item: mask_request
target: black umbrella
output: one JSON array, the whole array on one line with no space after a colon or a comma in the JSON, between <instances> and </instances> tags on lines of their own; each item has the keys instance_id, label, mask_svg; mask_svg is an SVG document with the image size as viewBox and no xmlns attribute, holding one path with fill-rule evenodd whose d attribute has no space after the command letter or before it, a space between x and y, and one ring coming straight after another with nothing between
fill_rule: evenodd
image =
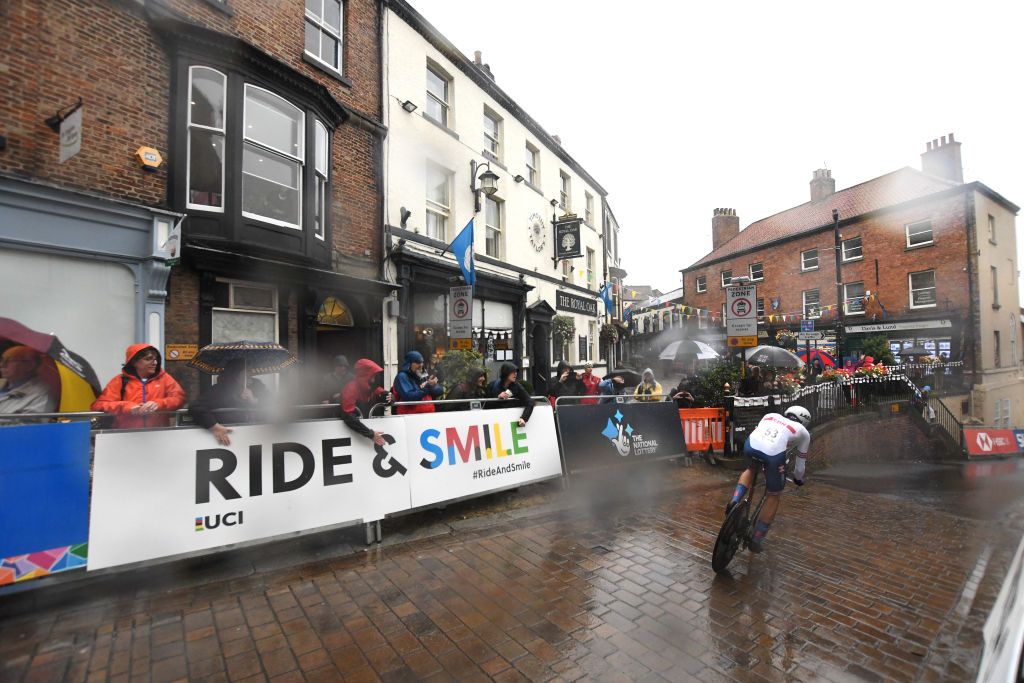
<instances>
[{"instance_id":1,"label":"black umbrella","mask_svg":"<svg viewBox=\"0 0 1024 683\"><path fill-rule=\"evenodd\" d=\"M624 386L635 386L641 383L642 379L641 375L634 371L626 369L616 369L607 373L605 378L609 379L617 376L623 379Z\"/></svg>"},{"instance_id":2,"label":"black umbrella","mask_svg":"<svg viewBox=\"0 0 1024 683\"><path fill-rule=\"evenodd\" d=\"M298 359L285 348L273 342L234 341L207 345L201 349L193 359L189 361L189 365L209 374L221 374L230 362L237 359L245 359L247 373L251 375L273 374L297 363Z\"/></svg>"},{"instance_id":3,"label":"black umbrella","mask_svg":"<svg viewBox=\"0 0 1024 683\"><path fill-rule=\"evenodd\" d=\"M745 357L748 363L756 365L790 368L797 368L801 367L805 364L801 359L791 352L780 347L763 345L748 349L745 353Z\"/></svg>"},{"instance_id":4,"label":"black umbrella","mask_svg":"<svg viewBox=\"0 0 1024 683\"><path fill-rule=\"evenodd\" d=\"M898 353L901 356L919 356L930 355L930 352L926 349L920 346L912 346L900 350Z\"/></svg>"}]
</instances>

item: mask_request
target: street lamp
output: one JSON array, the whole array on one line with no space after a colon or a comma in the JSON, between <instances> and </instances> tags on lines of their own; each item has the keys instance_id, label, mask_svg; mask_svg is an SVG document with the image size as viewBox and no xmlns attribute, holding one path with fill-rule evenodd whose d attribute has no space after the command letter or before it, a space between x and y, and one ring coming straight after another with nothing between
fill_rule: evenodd
<instances>
[{"instance_id":1,"label":"street lamp","mask_svg":"<svg viewBox=\"0 0 1024 683\"><path fill-rule=\"evenodd\" d=\"M471 160L471 190L474 194L475 208L475 214L481 210L480 195L481 191L488 196L495 194L498 189L496 184L499 178L490 168L489 163L485 162L478 165L475 160ZM481 171L478 178L477 171ZM479 185L476 183L479 179Z\"/></svg>"}]
</instances>

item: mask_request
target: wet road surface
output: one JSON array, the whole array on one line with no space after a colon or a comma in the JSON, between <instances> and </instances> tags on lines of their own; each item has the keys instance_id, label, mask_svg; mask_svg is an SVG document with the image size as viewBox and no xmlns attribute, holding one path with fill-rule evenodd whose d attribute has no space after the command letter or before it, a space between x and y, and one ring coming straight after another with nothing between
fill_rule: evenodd
<instances>
[{"instance_id":1,"label":"wet road surface","mask_svg":"<svg viewBox=\"0 0 1024 683\"><path fill-rule=\"evenodd\" d=\"M432 525L447 532L416 541L416 520L387 522L384 546L342 557L200 585L91 597L86 586L79 599L26 614L8 615L0 603L0 681L342 680L599 680L604 681L973 680L981 650L981 630L1024 526L1024 476L1018 470L967 474L963 467L906 463L898 465L843 465L812 474L803 490L787 490L763 555L738 554L728 573L716 577L710 568L710 554L736 474L702 465L657 464L638 476L575 484L567 493L552 483L446 510L453 523Z\"/></svg>"}]
</instances>

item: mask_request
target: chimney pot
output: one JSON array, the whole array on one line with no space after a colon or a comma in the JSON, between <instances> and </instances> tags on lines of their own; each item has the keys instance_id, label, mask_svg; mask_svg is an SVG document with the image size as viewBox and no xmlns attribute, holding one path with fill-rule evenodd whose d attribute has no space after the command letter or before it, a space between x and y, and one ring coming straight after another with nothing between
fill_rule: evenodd
<instances>
[{"instance_id":1,"label":"chimney pot","mask_svg":"<svg viewBox=\"0 0 1024 683\"><path fill-rule=\"evenodd\" d=\"M950 144L954 142L954 134L952 133L951 132L948 136Z\"/></svg>"},{"instance_id":2,"label":"chimney pot","mask_svg":"<svg viewBox=\"0 0 1024 683\"><path fill-rule=\"evenodd\" d=\"M717 248L736 236L739 232L739 221L735 209L720 207L714 209L712 223L712 228L713 250Z\"/></svg>"},{"instance_id":3,"label":"chimney pot","mask_svg":"<svg viewBox=\"0 0 1024 683\"><path fill-rule=\"evenodd\" d=\"M835 182L829 169L818 169L813 172L812 179L809 184L810 186L811 202L817 202L822 200L835 193Z\"/></svg>"},{"instance_id":4,"label":"chimney pot","mask_svg":"<svg viewBox=\"0 0 1024 683\"><path fill-rule=\"evenodd\" d=\"M476 50L474 53L474 60L475 64L480 65L482 61L482 54L480 50Z\"/></svg>"},{"instance_id":5,"label":"chimney pot","mask_svg":"<svg viewBox=\"0 0 1024 683\"><path fill-rule=\"evenodd\" d=\"M951 132L948 136L942 136L940 145L939 140L934 140L926 145L927 149L921 156L921 169L925 173L958 183L963 183L963 172L960 147L962 143L956 141L954 136Z\"/></svg>"}]
</instances>

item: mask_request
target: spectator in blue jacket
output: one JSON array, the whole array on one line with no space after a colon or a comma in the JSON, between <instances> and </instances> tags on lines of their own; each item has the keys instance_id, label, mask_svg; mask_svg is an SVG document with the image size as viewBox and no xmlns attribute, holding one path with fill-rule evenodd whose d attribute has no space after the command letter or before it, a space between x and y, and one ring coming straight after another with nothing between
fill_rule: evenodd
<instances>
[{"instance_id":1,"label":"spectator in blue jacket","mask_svg":"<svg viewBox=\"0 0 1024 683\"><path fill-rule=\"evenodd\" d=\"M410 414L435 412L435 407L432 402L443 394L443 388L439 384L436 376L425 377L421 375L424 359L420 352L414 350L407 353L400 370L395 379L392 390L395 395L396 402L422 402L422 405L396 406L395 410L396 414Z\"/></svg>"}]
</instances>

